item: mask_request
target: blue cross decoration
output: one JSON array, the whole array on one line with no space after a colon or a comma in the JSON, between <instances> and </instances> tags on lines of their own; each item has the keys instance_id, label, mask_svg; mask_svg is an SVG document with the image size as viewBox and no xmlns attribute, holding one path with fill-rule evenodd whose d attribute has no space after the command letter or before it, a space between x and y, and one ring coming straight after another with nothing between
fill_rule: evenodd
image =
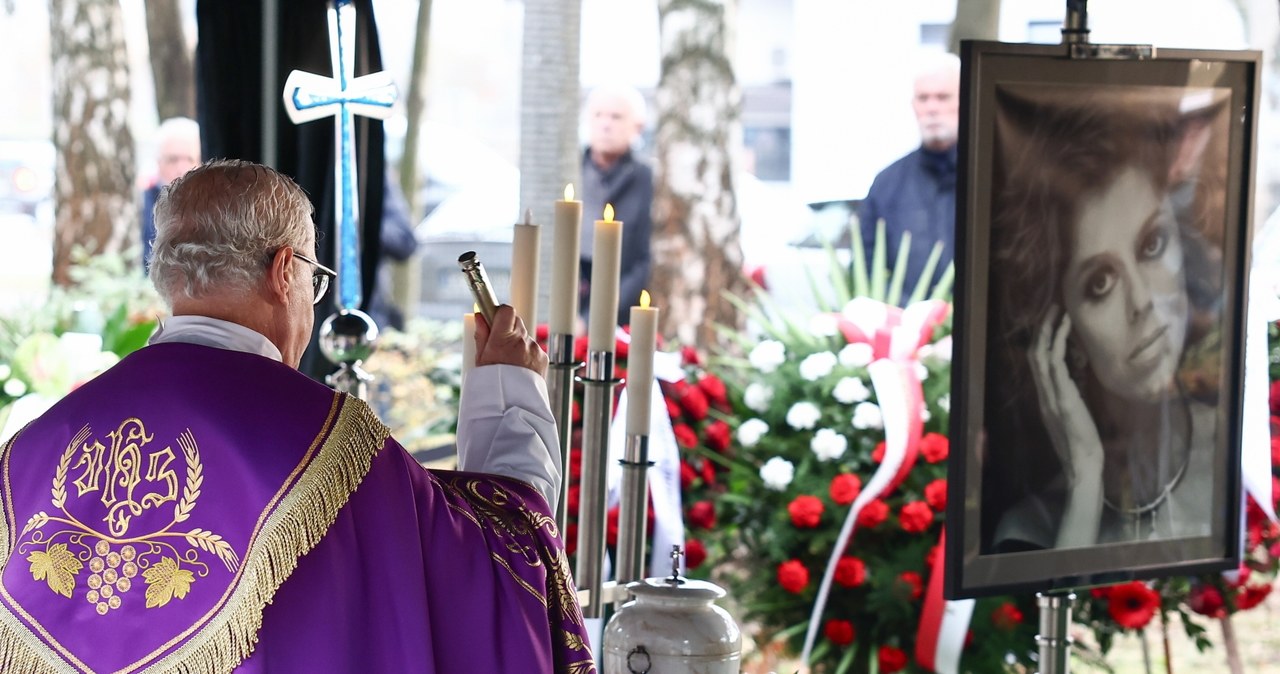
<instances>
[{"instance_id":1,"label":"blue cross decoration","mask_svg":"<svg viewBox=\"0 0 1280 674\"><path fill-rule=\"evenodd\" d=\"M357 114L382 119L390 117L397 95L395 84L387 73L381 71L354 78L355 42L355 8L353 0L333 0L329 5L328 14L331 60L334 77L326 77L298 70L292 71L286 80L283 96L284 104L292 123L299 124L327 117L335 117L335 187L337 292L339 309L357 309L363 296L359 265L358 202L353 116Z\"/></svg>"}]
</instances>

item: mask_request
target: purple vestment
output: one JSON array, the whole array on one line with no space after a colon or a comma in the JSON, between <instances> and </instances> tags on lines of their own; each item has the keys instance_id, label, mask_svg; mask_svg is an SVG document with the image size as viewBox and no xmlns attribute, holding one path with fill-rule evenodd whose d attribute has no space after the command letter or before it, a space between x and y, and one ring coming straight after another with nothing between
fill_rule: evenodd
<instances>
[{"instance_id":1,"label":"purple vestment","mask_svg":"<svg viewBox=\"0 0 1280 674\"><path fill-rule=\"evenodd\" d=\"M143 349L71 394L13 438L0 457L4 511L0 523L0 671L419 672L595 672L557 526L538 492L522 482L489 475L423 470L392 438L364 403L321 386L278 362L255 355L186 344L160 344Z\"/></svg>"}]
</instances>

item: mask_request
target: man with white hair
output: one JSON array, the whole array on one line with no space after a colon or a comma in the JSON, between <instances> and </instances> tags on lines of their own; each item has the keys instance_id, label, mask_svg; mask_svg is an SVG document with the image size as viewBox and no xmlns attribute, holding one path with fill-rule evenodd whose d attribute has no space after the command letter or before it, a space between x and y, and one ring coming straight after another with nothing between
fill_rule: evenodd
<instances>
[{"instance_id":1,"label":"man with white hair","mask_svg":"<svg viewBox=\"0 0 1280 674\"><path fill-rule=\"evenodd\" d=\"M653 198L653 176L650 168L634 157L633 146L643 129L645 120L645 103L641 94L633 88L619 85L604 85L592 90L586 108L589 142L582 159L584 213L592 220L600 218L606 203L614 207L614 219L623 222L617 323L621 325L628 323L630 307L638 303L641 291L648 285L651 267L651 239L652 225L650 211ZM580 293L579 312L585 316L589 307L589 288L592 264L593 227L583 227L580 245Z\"/></svg>"},{"instance_id":2,"label":"man with white hair","mask_svg":"<svg viewBox=\"0 0 1280 674\"><path fill-rule=\"evenodd\" d=\"M560 485L557 438L543 383L547 359L510 306L502 305L491 324L477 317L476 366L470 371L459 414L460 472L425 470L407 453L362 400L329 389L296 370L313 328L313 305L322 299L335 273L317 262L312 203L292 180L267 166L221 159L193 169L161 192L155 211L157 228L151 279L173 314L146 346L70 394L12 438L0 456L8 478L0 488L6 511L0 515L0 659L10 671L435 672L595 672L554 512Z\"/></svg>"},{"instance_id":3,"label":"man with white hair","mask_svg":"<svg viewBox=\"0 0 1280 674\"><path fill-rule=\"evenodd\" d=\"M141 212L141 238L144 270L150 268L153 241L156 235L153 217L153 210L161 189L200 163L201 156L200 130L197 121L184 117L172 117L163 121L157 129L156 138L156 179L143 193Z\"/></svg>"},{"instance_id":4,"label":"man with white hair","mask_svg":"<svg viewBox=\"0 0 1280 674\"><path fill-rule=\"evenodd\" d=\"M894 260L904 232L911 233L911 245L905 273L904 298L913 290L935 245L940 242L944 248L928 286L937 282L953 259L954 245L956 172L959 117L959 88L960 62L956 56L946 53L932 53L922 57L913 86L912 106L921 134L921 146L898 160L878 174L858 211L865 251L870 264L878 222L884 219L888 259Z\"/></svg>"}]
</instances>

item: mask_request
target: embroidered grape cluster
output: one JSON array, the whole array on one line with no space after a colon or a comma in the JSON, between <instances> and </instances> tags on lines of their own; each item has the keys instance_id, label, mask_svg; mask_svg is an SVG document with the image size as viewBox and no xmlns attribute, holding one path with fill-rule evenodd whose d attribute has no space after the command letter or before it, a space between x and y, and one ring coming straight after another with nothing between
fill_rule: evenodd
<instances>
[{"instance_id":1,"label":"embroidered grape cluster","mask_svg":"<svg viewBox=\"0 0 1280 674\"><path fill-rule=\"evenodd\" d=\"M86 596L87 601L94 605L97 613L102 616L121 606L121 595L129 591L139 570L136 561L137 552L132 545L123 545L118 552L105 540L99 540L94 547L95 556L89 560L89 569L92 573L87 580L89 590Z\"/></svg>"}]
</instances>

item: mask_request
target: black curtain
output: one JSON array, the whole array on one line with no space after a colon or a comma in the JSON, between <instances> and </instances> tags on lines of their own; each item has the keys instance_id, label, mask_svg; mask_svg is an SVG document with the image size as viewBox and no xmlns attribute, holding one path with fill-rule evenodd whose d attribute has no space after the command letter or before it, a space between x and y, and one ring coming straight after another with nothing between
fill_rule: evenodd
<instances>
[{"instance_id":1,"label":"black curtain","mask_svg":"<svg viewBox=\"0 0 1280 674\"><path fill-rule=\"evenodd\" d=\"M262 100L263 24L261 0L197 0L198 42L196 52L197 111L203 151L205 158L234 158L260 162L264 159L261 120ZM315 211L318 257L326 266L335 267L334 119L329 117L295 126L289 119L282 103L283 85L289 73L296 69L332 77L326 0L279 0L276 27L278 91L273 93L277 132L275 168L292 177L310 195ZM360 309L366 310L375 288L386 173L382 121L358 116L355 125L359 187L361 266L363 298ZM355 76L383 70L371 0L354 0L357 14ZM318 380L336 368L318 351L315 332L300 369ZM337 309L334 292L316 307L316 328Z\"/></svg>"}]
</instances>

